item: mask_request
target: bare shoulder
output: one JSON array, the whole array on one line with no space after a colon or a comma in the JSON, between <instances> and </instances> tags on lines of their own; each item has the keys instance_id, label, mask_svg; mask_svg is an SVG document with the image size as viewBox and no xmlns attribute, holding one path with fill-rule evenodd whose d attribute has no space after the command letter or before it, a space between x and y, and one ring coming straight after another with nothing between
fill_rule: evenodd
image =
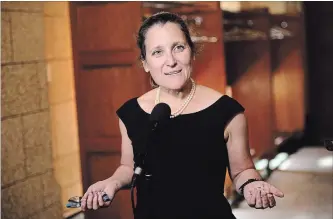
<instances>
[{"instance_id":1,"label":"bare shoulder","mask_svg":"<svg viewBox=\"0 0 333 219\"><path fill-rule=\"evenodd\" d=\"M215 102L225 94L223 94L213 89L202 85L198 85L197 88L197 92L198 98L202 101L206 102L208 105L209 103L211 104Z\"/></svg>"},{"instance_id":2,"label":"bare shoulder","mask_svg":"<svg viewBox=\"0 0 333 219\"><path fill-rule=\"evenodd\" d=\"M243 128L245 127L246 129L247 121L246 117L244 113L240 113L236 115L230 122L229 127L237 129L239 128Z\"/></svg>"},{"instance_id":3,"label":"bare shoulder","mask_svg":"<svg viewBox=\"0 0 333 219\"><path fill-rule=\"evenodd\" d=\"M138 98L138 103L143 110L149 113L150 113L154 106L154 102L156 93L156 89L152 89Z\"/></svg>"}]
</instances>

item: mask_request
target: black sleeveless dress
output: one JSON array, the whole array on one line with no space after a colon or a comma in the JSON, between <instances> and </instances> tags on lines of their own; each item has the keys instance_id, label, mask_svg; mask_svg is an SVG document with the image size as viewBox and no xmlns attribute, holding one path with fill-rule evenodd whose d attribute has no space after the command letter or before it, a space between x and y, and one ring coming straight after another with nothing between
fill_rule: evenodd
<instances>
[{"instance_id":1,"label":"black sleeveless dress","mask_svg":"<svg viewBox=\"0 0 333 219\"><path fill-rule=\"evenodd\" d=\"M143 177L139 177L137 185L137 204L135 214L135 219L235 219L230 206L224 195L224 186L226 170L229 164L226 143L224 139L224 130L227 124L238 114L243 112L244 108L235 100L225 94L207 108L195 113L181 115L172 119L163 125L156 134L154 145L150 150L145 147L148 134L150 130L149 114L142 109L138 103L137 98L130 99L117 110L117 114L126 126L128 135L132 142L135 161L137 154L146 151L151 159L151 166L152 178L148 181Z\"/></svg>"}]
</instances>

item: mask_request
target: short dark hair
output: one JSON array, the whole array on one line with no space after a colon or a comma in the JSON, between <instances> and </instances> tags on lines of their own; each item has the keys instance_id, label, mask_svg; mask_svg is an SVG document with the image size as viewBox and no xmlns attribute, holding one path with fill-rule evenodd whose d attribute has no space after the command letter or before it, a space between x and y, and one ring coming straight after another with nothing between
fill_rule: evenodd
<instances>
[{"instance_id":1,"label":"short dark hair","mask_svg":"<svg viewBox=\"0 0 333 219\"><path fill-rule=\"evenodd\" d=\"M140 51L140 59L145 61L146 57L146 49L145 44L146 34L149 29L153 26L157 24L161 24L163 25L168 22L172 22L173 23L178 24L181 30L184 34L187 42L191 49L192 56L194 56L195 52L196 52L195 45L191 38L189 30L186 24L183 19L179 16L173 13L167 12L159 12L146 19L142 24L139 30L139 32L137 38L137 46L139 47Z\"/></svg>"}]
</instances>

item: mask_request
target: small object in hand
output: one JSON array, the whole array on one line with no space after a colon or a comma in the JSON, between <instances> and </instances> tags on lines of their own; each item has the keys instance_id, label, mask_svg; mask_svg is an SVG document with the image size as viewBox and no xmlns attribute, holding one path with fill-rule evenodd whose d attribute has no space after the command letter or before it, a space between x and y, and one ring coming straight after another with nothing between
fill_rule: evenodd
<instances>
[{"instance_id":1,"label":"small object in hand","mask_svg":"<svg viewBox=\"0 0 333 219\"><path fill-rule=\"evenodd\" d=\"M82 197L76 196L69 198L67 205L66 203L66 207L69 208L77 208L81 207L81 201ZM104 194L103 194L102 198L104 202L111 201L111 200L106 193Z\"/></svg>"},{"instance_id":2,"label":"small object in hand","mask_svg":"<svg viewBox=\"0 0 333 219\"><path fill-rule=\"evenodd\" d=\"M81 197L77 196L73 196L75 197L72 197L69 199L67 204L66 205L67 208L77 208L81 207Z\"/></svg>"}]
</instances>

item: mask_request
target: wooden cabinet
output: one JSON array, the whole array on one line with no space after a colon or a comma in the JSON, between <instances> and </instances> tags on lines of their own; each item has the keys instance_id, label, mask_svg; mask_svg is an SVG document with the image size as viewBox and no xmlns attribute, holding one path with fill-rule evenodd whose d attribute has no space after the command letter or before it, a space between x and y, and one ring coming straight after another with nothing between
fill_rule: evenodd
<instances>
[{"instance_id":1,"label":"wooden cabinet","mask_svg":"<svg viewBox=\"0 0 333 219\"><path fill-rule=\"evenodd\" d=\"M290 133L304 130L305 121L305 113L306 109L305 102L305 83L304 79L305 75L303 57L304 52L303 47L304 42L302 30L302 19L300 16L276 15L272 15L270 18L273 35L270 40L271 44L271 58L272 80L272 88L274 112L274 130L277 136L280 133Z\"/></svg>"},{"instance_id":2,"label":"wooden cabinet","mask_svg":"<svg viewBox=\"0 0 333 219\"><path fill-rule=\"evenodd\" d=\"M262 155L265 151L270 150L273 146L273 137L272 133L274 120L273 115L272 82L270 58L270 51L269 28L270 27L269 14L266 10L259 12L241 12L237 13L223 12L224 17L225 53L226 63L227 81L232 90L232 96L244 106L246 116L248 121L249 137L249 146L255 150L257 156Z\"/></svg>"},{"instance_id":3,"label":"wooden cabinet","mask_svg":"<svg viewBox=\"0 0 333 219\"><path fill-rule=\"evenodd\" d=\"M276 150L276 146L274 143L274 137L281 135L291 135L295 132L304 130L305 110L306 112L305 100L305 85L304 78L305 74L304 61L304 52L303 23L301 15L271 15L267 9L258 9L254 10L234 13L223 11L224 29L224 36L227 82L232 91L232 96L242 104L246 109L249 127L249 143L251 148L255 149L256 157L266 156L264 154L274 154Z\"/></svg>"}]
</instances>

